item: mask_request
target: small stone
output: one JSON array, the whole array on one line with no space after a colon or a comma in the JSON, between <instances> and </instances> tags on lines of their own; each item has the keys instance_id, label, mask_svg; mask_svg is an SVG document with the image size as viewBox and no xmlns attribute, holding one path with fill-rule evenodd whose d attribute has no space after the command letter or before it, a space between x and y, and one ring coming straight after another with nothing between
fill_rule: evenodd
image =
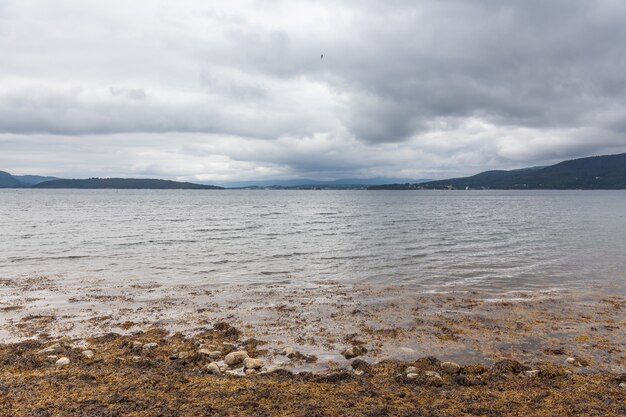
<instances>
[{"instance_id":1,"label":"small stone","mask_svg":"<svg viewBox=\"0 0 626 417\"><path fill-rule=\"evenodd\" d=\"M83 356L84 356L89 359L92 359L95 355L94 351L92 350L85 350L81 352Z\"/></svg>"},{"instance_id":2,"label":"small stone","mask_svg":"<svg viewBox=\"0 0 626 417\"><path fill-rule=\"evenodd\" d=\"M59 358L58 357L57 355L50 355L46 356L46 358L47 359L52 362L57 362L55 361Z\"/></svg>"},{"instance_id":3,"label":"small stone","mask_svg":"<svg viewBox=\"0 0 626 417\"><path fill-rule=\"evenodd\" d=\"M416 373L409 373L405 376L409 379L415 379L419 378L419 375Z\"/></svg>"},{"instance_id":4,"label":"small stone","mask_svg":"<svg viewBox=\"0 0 626 417\"><path fill-rule=\"evenodd\" d=\"M55 365L59 366L63 366L71 364L70 363L70 359L66 357L62 357L56 361L55 364Z\"/></svg>"},{"instance_id":5,"label":"small stone","mask_svg":"<svg viewBox=\"0 0 626 417\"><path fill-rule=\"evenodd\" d=\"M37 354L59 353L63 350L61 345L60 343L56 343L48 347L37 352Z\"/></svg>"},{"instance_id":6,"label":"small stone","mask_svg":"<svg viewBox=\"0 0 626 417\"><path fill-rule=\"evenodd\" d=\"M572 357L568 357L566 360L567 363L573 365L573 366L582 367L588 366L588 362L585 360L580 358Z\"/></svg>"},{"instance_id":7,"label":"small stone","mask_svg":"<svg viewBox=\"0 0 626 417\"><path fill-rule=\"evenodd\" d=\"M619 387L623 389L626 389L626 382L623 382L619 384Z\"/></svg>"},{"instance_id":8,"label":"small stone","mask_svg":"<svg viewBox=\"0 0 626 417\"><path fill-rule=\"evenodd\" d=\"M358 369L354 371L354 373L356 376L360 376L364 374L364 372L365 371L361 370Z\"/></svg>"},{"instance_id":9,"label":"small stone","mask_svg":"<svg viewBox=\"0 0 626 417\"><path fill-rule=\"evenodd\" d=\"M198 352L200 354L205 355L210 357L211 351L208 349L202 348L204 349L199 349Z\"/></svg>"},{"instance_id":10,"label":"small stone","mask_svg":"<svg viewBox=\"0 0 626 417\"><path fill-rule=\"evenodd\" d=\"M441 375L437 372L433 371L426 371L425 370L424 375L431 378L442 379Z\"/></svg>"},{"instance_id":11,"label":"small stone","mask_svg":"<svg viewBox=\"0 0 626 417\"><path fill-rule=\"evenodd\" d=\"M133 356L132 359L133 362L138 362L142 360L143 359L139 356Z\"/></svg>"},{"instance_id":12,"label":"small stone","mask_svg":"<svg viewBox=\"0 0 626 417\"><path fill-rule=\"evenodd\" d=\"M242 363L247 357L248 359L248 355L246 351L237 351L229 353L225 356L224 362L228 365L236 365Z\"/></svg>"},{"instance_id":13,"label":"small stone","mask_svg":"<svg viewBox=\"0 0 626 417\"><path fill-rule=\"evenodd\" d=\"M267 368L267 373L271 373L276 371L284 369L280 366L276 365L273 365Z\"/></svg>"},{"instance_id":14,"label":"small stone","mask_svg":"<svg viewBox=\"0 0 626 417\"><path fill-rule=\"evenodd\" d=\"M211 374L216 375L220 375L221 373L221 371L219 367L216 363L212 362L213 363L208 364L205 369Z\"/></svg>"},{"instance_id":15,"label":"small stone","mask_svg":"<svg viewBox=\"0 0 626 417\"><path fill-rule=\"evenodd\" d=\"M264 364L263 360L259 359L249 358L251 357L246 357L243 362L244 362L244 367L247 369L258 369L262 368Z\"/></svg>"},{"instance_id":16,"label":"small stone","mask_svg":"<svg viewBox=\"0 0 626 417\"><path fill-rule=\"evenodd\" d=\"M234 370L227 370L223 372L225 373L225 374L233 376L240 376L239 372Z\"/></svg>"},{"instance_id":17,"label":"small stone","mask_svg":"<svg viewBox=\"0 0 626 417\"><path fill-rule=\"evenodd\" d=\"M245 372L246 375L251 375L256 373L256 370L254 369L246 369Z\"/></svg>"},{"instance_id":18,"label":"small stone","mask_svg":"<svg viewBox=\"0 0 626 417\"><path fill-rule=\"evenodd\" d=\"M133 341L132 343L132 347L135 348L140 348L144 345L141 342L137 341Z\"/></svg>"},{"instance_id":19,"label":"small stone","mask_svg":"<svg viewBox=\"0 0 626 417\"><path fill-rule=\"evenodd\" d=\"M349 348L348 348L342 352L343 356L347 359L351 359L355 357L361 356L367 353L368 352L366 348L362 346L358 345L357 346L353 346Z\"/></svg>"},{"instance_id":20,"label":"small stone","mask_svg":"<svg viewBox=\"0 0 626 417\"><path fill-rule=\"evenodd\" d=\"M540 370L531 370L527 371L524 371L523 375L526 377L533 378L538 377L540 372Z\"/></svg>"},{"instance_id":21,"label":"small stone","mask_svg":"<svg viewBox=\"0 0 626 417\"><path fill-rule=\"evenodd\" d=\"M184 352L179 352L176 354L178 359L185 359L191 356L191 353L186 351L182 351Z\"/></svg>"},{"instance_id":22,"label":"small stone","mask_svg":"<svg viewBox=\"0 0 626 417\"><path fill-rule=\"evenodd\" d=\"M212 351L209 353L209 357L214 360L218 359L222 357L222 353L221 352L216 350L217 351Z\"/></svg>"},{"instance_id":23,"label":"small stone","mask_svg":"<svg viewBox=\"0 0 626 417\"><path fill-rule=\"evenodd\" d=\"M458 363L451 362L447 361L449 362L443 362L441 363L441 367L443 371L449 374L456 374L460 372L461 367Z\"/></svg>"},{"instance_id":24,"label":"small stone","mask_svg":"<svg viewBox=\"0 0 626 417\"><path fill-rule=\"evenodd\" d=\"M418 371L416 367L410 366L412 367L407 367L405 371L406 374L413 373L417 373Z\"/></svg>"},{"instance_id":25,"label":"small stone","mask_svg":"<svg viewBox=\"0 0 626 417\"><path fill-rule=\"evenodd\" d=\"M147 343L143 345L143 350L150 350L157 347L159 345L155 342L150 342L152 343Z\"/></svg>"},{"instance_id":26,"label":"small stone","mask_svg":"<svg viewBox=\"0 0 626 417\"><path fill-rule=\"evenodd\" d=\"M233 344L225 342L223 342L221 346L221 351L225 354L227 354L236 350L236 348Z\"/></svg>"},{"instance_id":27,"label":"small stone","mask_svg":"<svg viewBox=\"0 0 626 417\"><path fill-rule=\"evenodd\" d=\"M286 347L281 351L281 355L289 357L296 355L298 353L294 348L290 347Z\"/></svg>"}]
</instances>

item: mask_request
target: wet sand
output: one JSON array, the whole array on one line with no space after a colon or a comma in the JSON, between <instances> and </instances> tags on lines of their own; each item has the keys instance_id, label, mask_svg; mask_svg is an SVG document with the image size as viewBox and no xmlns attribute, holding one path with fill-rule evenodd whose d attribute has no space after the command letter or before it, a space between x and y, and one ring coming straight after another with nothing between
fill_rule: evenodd
<instances>
[{"instance_id":1,"label":"wet sand","mask_svg":"<svg viewBox=\"0 0 626 417\"><path fill-rule=\"evenodd\" d=\"M174 415L416 415L623 415L626 411L626 361L626 296L603 289L543 291L489 294L457 289L442 293L425 292L411 288L320 283L301 288L284 282L265 286L214 287L130 282L113 286L101 281L70 284L50 276L0 280L0 334L4 344L0 346L0 415L135 415L139 416ZM229 367L222 361L229 350L245 350L250 357L263 359L263 368L245 374L242 363ZM447 374L440 363L449 360L460 364L460 371ZM221 375L210 375L207 367L214 361ZM37 352L58 342L55 352ZM55 364L62 356L71 360L67 366ZM345 358L346 349L354 350L361 355ZM415 365L415 374L408 378L406 369ZM94 353L91 359L81 353L87 348ZM219 351L221 356L211 359L208 352ZM145 343L157 343L155 348L144 350ZM439 373L440 378L426 375L427 371Z\"/></svg>"}]
</instances>

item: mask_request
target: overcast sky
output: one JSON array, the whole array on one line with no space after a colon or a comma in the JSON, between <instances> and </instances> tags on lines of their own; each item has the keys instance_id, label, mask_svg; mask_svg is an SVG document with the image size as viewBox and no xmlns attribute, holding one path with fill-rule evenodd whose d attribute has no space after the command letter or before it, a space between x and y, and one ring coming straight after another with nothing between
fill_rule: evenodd
<instances>
[{"instance_id":1,"label":"overcast sky","mask_svg":"<svg viewBox=\"0 0 626 417\"><path fill-rule=\"evenodd\" d=\"M541 165L580 156L626 152L626 0L497 0L193 1L1 0L0 5L0 169L17 174L43 174L67 177L110 176L154 177L202 181L218 181L300 177L320 179L385 176L417 178L443 178L474 173L488 169Z\"/></svg>"}]
</instances>

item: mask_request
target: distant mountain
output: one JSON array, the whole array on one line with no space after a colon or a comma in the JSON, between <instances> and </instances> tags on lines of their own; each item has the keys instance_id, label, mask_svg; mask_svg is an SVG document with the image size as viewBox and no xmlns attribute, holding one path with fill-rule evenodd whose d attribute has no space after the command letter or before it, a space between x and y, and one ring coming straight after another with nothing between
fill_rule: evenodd
<instances>
[{"instance_id":1,"label":"distant mountain","mask_svg":"<svg viewBox=\"0 0 626 417\"><path fill-rule=\"evenodd\" d=\"M49 181L61 179L61 178L49 176L27 175L13 175L13 177L26 184L30 185L34 185L45 181Z\"/></svg>"},{"instance_id":2,"label":"distant mountain","mask_svg":"<svg viewBox=\"0 0 626 417\"><path fill-rule=\"evenodd\" d=\"M35 185L31 188L46 188L93 189L199 189L207 190L212 189L223 189L222 187L184 182L179 182L167 180L153 179L117 178L92 178L88 179L62 179L42 182Z\"/></svg>"},{"instance_id":3,"label":"distant mountain","mask_svg":"<svg viewBox=\"0 0 626 417\"><path fill-rule=\"evenodd\" d=\"M626 189L626 153L614 155L597 156L565 161L551 166L530 168L507 171L501 170L487 171L473 176L415 184L391 184L369 187L369 189Z\"/></svg>"},{"instance_id":4,"label":"distant mountain","mask_svg":"<svg viewBox=\"0 0 626 417\"><path fill-rule=\"evenodd\" d=\"M0 171L0 188L21 188L28 187L29 185L21 181L15 177L8 173L4 171Z\"/></svg>"},{"instance_id":5,"label":"distant mountain","mask_svg":"<svg viewBox=\"0 0 626 417\"><path fill-rule=\"evenodd\" d=\"M394 182L402 182L419 183L429 181L429 179L383 178L385 177L377 177L378 178L355 179L357 178L347 179L341 179L329 181L325 181L309 179L270 180L254 181L243 181L219 183L219 185L228 188L266 188L289 189L294 188L298 189L313 188L338 189L355 188L363 188L372 185L384 184Z\"/></svg>"}]
</instances>

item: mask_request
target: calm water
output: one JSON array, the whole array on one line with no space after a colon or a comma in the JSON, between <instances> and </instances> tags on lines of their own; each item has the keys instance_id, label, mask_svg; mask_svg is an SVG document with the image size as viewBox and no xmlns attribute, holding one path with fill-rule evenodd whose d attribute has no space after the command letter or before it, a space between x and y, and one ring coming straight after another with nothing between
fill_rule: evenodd
<instances>
[{"instance_id":1,"label":"calm water","mask_svg":"<svg viewBox=\"0 0 626 417\"><path fill-rule=\"evenodd\" d=\"M564 286L601 286L623 292L626 285L626 191L409 192L378 191L206 191L0 190L0 278L37 274L58 275L67 280L101 279L114 280L136 279L166 283L264 284L279 282L307 285L328 280L343 282L400 283L430 289L463 288L494 290L546 289Z\"/></svg>"}]
</instances>

